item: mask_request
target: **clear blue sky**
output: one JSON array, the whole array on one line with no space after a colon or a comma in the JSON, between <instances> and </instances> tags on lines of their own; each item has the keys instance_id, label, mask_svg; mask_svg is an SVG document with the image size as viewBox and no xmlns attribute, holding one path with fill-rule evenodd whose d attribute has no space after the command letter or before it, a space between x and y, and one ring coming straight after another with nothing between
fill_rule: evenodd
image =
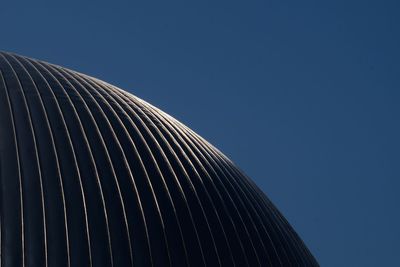
<instances>
[{"instance_id":1,"label":"clear blue sky","mask_svg":"<svg viewBox=\"0 0 400 267\"><path fill-rule=\"evenodd\" d=\"M40 59L71 68L117 85L154 104L182 121L219 148L248 173L279 208L301 236L322 266L400 266L400 1L264 1L253 1L111 1L59 1L2 2L0 10L0 49Z\"/></svg>"}]
</instances>

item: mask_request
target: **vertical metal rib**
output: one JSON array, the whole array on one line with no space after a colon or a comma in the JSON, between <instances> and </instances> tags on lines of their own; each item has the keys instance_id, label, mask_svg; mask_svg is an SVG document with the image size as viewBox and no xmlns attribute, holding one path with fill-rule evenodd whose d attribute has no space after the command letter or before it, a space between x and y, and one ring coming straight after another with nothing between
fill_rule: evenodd
<instances>
[{"instance_id":1,"label":"vertical metal rib","mask_svg":"<svg viewBox=\"0 0 400 267\"><path fill-rule=\"evenodd\" d=\"M1 149L2 155L1 160L5 160L2 162L1 185L2 195L1 208L2 232L2 260L1 265L6 267L11 266L24 266L25 255L24 254L24 227L22 185L20 169L20 159L18 153L18 146L13 111L9 96L8 89L2 69L1 71L0 95L1 107L0 118L2 123L1 132ZM6 162L6 157L12 161Z\"/></svg>"}]
</instances>

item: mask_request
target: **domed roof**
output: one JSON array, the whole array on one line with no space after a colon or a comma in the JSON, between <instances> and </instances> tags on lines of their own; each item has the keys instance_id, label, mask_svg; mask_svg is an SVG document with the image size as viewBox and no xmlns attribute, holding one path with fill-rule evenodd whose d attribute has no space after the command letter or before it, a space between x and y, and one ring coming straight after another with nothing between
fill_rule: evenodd
<instances>
[{"instance_id":1,"label":"domed roof","mask_svg":"<svg viewBox=\"0 0 400 267\"><path fill-rule=\"evenodd\" d=\"M318 266L317 262L292 228L261 190L222 153L183 124L150 104L108 83L68 69L2 51L0 55L0 100L1 266L235 266Z\"/></svg>"}]
</instances>

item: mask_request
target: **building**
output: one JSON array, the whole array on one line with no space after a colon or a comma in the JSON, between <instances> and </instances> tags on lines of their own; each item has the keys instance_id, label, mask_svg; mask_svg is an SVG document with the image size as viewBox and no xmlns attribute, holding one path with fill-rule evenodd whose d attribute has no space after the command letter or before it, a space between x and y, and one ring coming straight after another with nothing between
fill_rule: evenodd
<instances>
[{"instance_id":1,"label":"building","mask_svg":"<svg viewBox=\"0 0 400 267\"><path fill-rule=\"evenodd\" d=\"M224 155L210 144L188 128L157 108L122 90L100 80L58 66L5 52L0 54L0 102L1 266L220 266L318 266L317 262L292 228L259 188Z\"/></svg>"}]
</instances>

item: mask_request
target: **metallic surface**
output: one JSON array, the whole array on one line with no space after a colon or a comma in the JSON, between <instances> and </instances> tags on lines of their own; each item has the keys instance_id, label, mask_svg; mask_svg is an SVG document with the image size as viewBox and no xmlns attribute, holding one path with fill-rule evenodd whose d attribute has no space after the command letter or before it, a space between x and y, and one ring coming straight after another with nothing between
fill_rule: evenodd
<instances>
[{"instance_id":1,"label":"metallic surface","mask_svg":"<svg viewBox=\"0 0 400 267\"><path fill-rule=\"evenodd\" d=\"M293 229L256 185L219 151L195 133L162 111L134 96L100 80L51 64L8 53L1 52L0 57L0 98L1 266L240 266L317 266L318 264Z\"/></svg>"}]
</instances>

